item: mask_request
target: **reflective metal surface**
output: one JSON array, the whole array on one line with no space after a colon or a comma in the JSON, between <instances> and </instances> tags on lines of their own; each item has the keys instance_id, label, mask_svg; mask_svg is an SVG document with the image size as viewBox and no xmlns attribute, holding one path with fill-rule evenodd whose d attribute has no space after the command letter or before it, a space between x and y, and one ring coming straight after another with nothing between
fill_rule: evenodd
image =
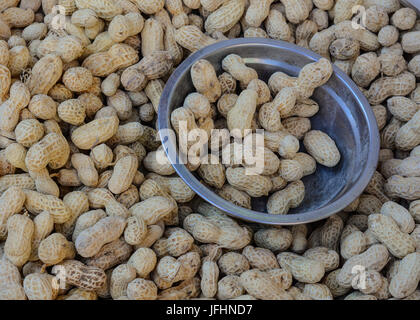
<instances>
[{"instance_id":1,"label":"reflective metal surface","mask_svg":"<svg viewBox=\"0 0 420 320\"><path fill-rule=\"evenodd\" d=\"M335 168L328 168L318 164L315 174L303 178L306 190L303 203L297 208L290 210L287 215L273 215L265 213L266 197L254 199L252 204L253 210L238 207L215 194L212 190L203 185L183 164L178 164L176 153L172 152L176 147L174 139L161 135L161 140L170 160L179 176L200 196L208 202L234 217L263 224L286 225L312 222L326 218L343 209L359 196L367 185L376 169L380 144L379 133L374 115L367 100L350 78L334 66L334 74L326 85L316 89L313 98L320 104L320 110L317 115L311 118L312 128L324 131L334 139L342 155L340 163ZM187 94L194 91L190 76L190 66L199 59L208 59L213 65L219 75L221 71L221 60L228 54L235 53L244 58L247 65L253 68L258 72L260 79L267 81L271 74L279 70L296 77L304 65L318 60L320 56L310 51L286 42L260 38L240 38L216 43L192 54L173 72L166 85L160 100L158 119L159 130L170 128L170 115L172 110L183 105L183 100Z\"/></svg>"},{"instance_id":2,"label":"reflective metal surface","mask_svg":"<svg viewBox=\"0 0 420 320\"><path fill-rule=\"evenodd\" d=\"M406 7L410 7L416 11L419 16L420 14L420 1L418 0L400 0L401 4Z\"/></svg>"}]
</instances>

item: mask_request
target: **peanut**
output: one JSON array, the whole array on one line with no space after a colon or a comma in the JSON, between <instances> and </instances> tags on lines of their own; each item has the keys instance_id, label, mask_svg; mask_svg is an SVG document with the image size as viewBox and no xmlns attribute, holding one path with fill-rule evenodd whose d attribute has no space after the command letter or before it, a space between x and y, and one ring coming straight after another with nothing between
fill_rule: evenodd
<instances>
[{"instance_id":1,"label":"peanut","mask_svg":"<svg viewBox=\"0 0 420 320\"><path fill-rule=\"evenodd\" d=\"M55 279L52 275L46 274L37 273L33 273L26 276L23 282L23 286L25 291L25 293L29 300L55 300L58 294L57 286L55 280Z\"/></svg>"},{"instance_id":2,"label":"peanut","mask_svg":"<svg viewBox=\"0 0 420 320\"><path fill-rule=\"evenodd\" d=\"M119 194L128 189L132 182L138 166L138 162L137 157L131 156L127 156L117 161L114 167L114 170L110 180L109 179L108 186L109 190L115 194Z\"/></svg>"},{"instance_id":3,"label":"peanut","mask_svg":"<svg viewBox=\"0 0 420 320\"><path fill-rule=\"evenodd\" d=\"M94 187L98 184L98 173L95 167L92 159L88 156L81 153L74 153L71 158L71 162L73 166L77 171L78 176L80 180L84 185Z\"/></svg>"},{"instance_id":4,"label":"peanut","mask_svg":"<svg viewBox=\"0 0 420 320\"><path fill-rule=\"evenodd\" d=\"M113 18L108 28L109 35L113 41L118 42L122 42L129 37L137 34L141 32L143 28L144 24L144 20L140 13L129 13L125 15L118 15Z\"/></svg>"},{"instance_id":5,"label":"peanut","mask_svg":"<svg viewBox=\"0 0 420 320\"><path fill-rule=\"evenodd\" d=\"M132 247L126 243L122 239L118 239L103 246L97 254L90 258L86 259L85 263L89 266L94 266L100 268L104 270L109 270L116 265L120 264L128 259L132 252Z\"/></svg>"},{"instance_id":6,"label":"peanut","mask_svg":"<svg viewBox=\"0 0 420 320\"><path fill-rule=\"evenodd\" d=\"M376 238L382 243L387 246L390 252L395 256L401 258L405 257L406 255L415 251L415 243L413 239L407 234L401 231L398 226L394 219L388 216L381 214L373 214L369 216L369 228L373 233Z\"/></svg>"},{"instance_id":7,"label":"peanut","mask_svg":"<svg viewBox=\"0 0 420 320\"><path fill-rule=\"evenodd\" d=\"M193 52L198 50L208 45L212 44L216 42L216 40L204 34L197 26L192 25L188 25L180 28L176 30L175 37L177 43L181 46Z\"/></svg>"},{"instance_id":8,"label":"peanut","mask_svg":"<svg viewBox=\"0 0 420 320\"><path fill-rule=\"evenodd\" d=\"M117 132L118 128L119 120L115 115L111 117L106 117L93 120L87 124L81 126L72 132L71 139L76 146L81 149L90 149L106 141L112 137Z\"/></svg>"},{"instance_id":9,"label":"peanut","mask_svg":"<svg viewBox=\"0 0 420 320\"><path fill-rule=\"evenodd\" d=\"M1 117L0 124L0 129L6 131L13 131L18 123L20 111L28 105L30 100L30 94L26 86L22 82L16 81L10 88L9 99L0 105L0 113Z\"/></svg>"},{"instance_id":10,"label":"peanut","mask_svg":"<svg viewBox=\"0 0 420 320\"><path fill-rule=\"evenodd\" d=\"M183 225L186 230L191 233L195 240L204 243L218 243L221 247L232 248L243 248L251 241L250 236L246 229L242 228L233 221L230 221L232 225L221 226L217 224L217 222L209 217L205 217L199 214L191 214L184 219ZM201 230L205 228L208 230Z\"/></svg>"},{"instance_id":11,"label":"peanut","mask_svg":"<svg viewBox=\"0 0 420 320\"><path fill-rule=\"evenodd\" d=\"M123 232L125 227L126 223L123 218L117 217L108 217L100 220L95 224L91 227L84 230L79 234L75 242L75 246L77 251L81 256L86 257L91 257L98 253L102 246L117 239Z\"/></svg>"},{"instance_id":12,"label":"peanut","mask_svg":"<svg viewBox=\"0 0 420 320\"><path fill-rule=\"evenodd\" d=\"M244 131L248 129L250 131L251 127L252 118L255 112L257 104L257 99L258 97L256 91L252 90L245 90L241 92L232 109L230 109L227 115L227 122L229 130L231 131L235 129L240 131L235 134L239 136L244 136Z\"/></svg>"},{"instance_id":13,"label":"peanut","mask_svg":"<svg viewBox=\"0 0 420 320\"><path fill-rule=\"evenodd\" d=\"M107 52L94 53L84 60L82 66L87 69L91 71L93 76L107 76L112 73L120 69L130 66L138 61L138 55L136 51L131 47L125 44L116 44L111 46Z\"/></svg>"},{"instance_id":14,"label":"peanut","mask_svg":"<svg viewBox=\"0 0 420 320\"><path fill-rule=\"evenodd\" d=\"M47 55L41 58L33 67L32 72L28 85L29 90L32 95L39 94L47 94L50 89L55 85L60 78L62 74L63 70L63 64L60 58L54 55Z\"/></svg>"},{"instance_id":15,"label":"peanut","mask_svg":"<svg viewBox=\"0 0 420 320\"><path fill-rule=\"evenodd\" d=\"M265 0L263 1L250 1L250 5L247 9L246 12L245 19L248 25L254 27L259 27L266 18L268 16L270 9L270 5L272 4L273 0Z\"/></svg>"},{"instance_id":16,"label":"peanut","mask_svg":"<svg viewBox=\"0 0 420 320\"><path fill-rule=\"evenodd\" d=\"M411 233L415 227L415 223L413 219L408 210L394 202L385 202L381 209L381 214L391 217L397 223L403 233Z\"/></svg>"},{"instance_id":17,"label":"peanut","mask_svg":"<svg viewBox=\"0 0 420 320\"><path fill-rule=\"evenodd\" d=\"M304 1L300 2L295 0L281 0L282 3L285 7L285 13L288 20L293 23L297 24L305 20L309 15L310 9L311 11L312 5L310 8L306 1Z\"/></svg>"},{"instance_id":18,"label":"peanut","mask_svg":"<svg viewBox=\"0 0 420 320\"><path fill-rule=\"evenodd\" d=\"M255 297L259 299L278 300L292 300L292 297L282 288L272 281L270 275L266 272L261 271L257 269L249 270L241 274L240 279L240 283L248 293Z\"/></svg>"},{"instance_id":19,"label":"peanut","mask_svg":"<svg viewBox=\"0 0 420 320\"><path fill-rule=\"evenodd\" d=\"M225 3L219 8L210 14L207 18L205 22L205 30L210 34L217 31L225 32L229 30L238 22L242 15L245 9L245 0L234 0Z\"/></svg>"},{"instance_id":20,"label":"peanut","mask_svg":"<svg viewBox=\"0 0 420 320\"><path fill-rule=\"evenodd\" d=\"M298 206L303 200L305 195L305 189L304 185L302 181L298 180L291 183L284 189L276 192L269 197L267 204L267 209L268 213L273 214L287 214L290 208L294 208Z\"/></svg>"},{"instance_id":21,"label":"peanut","mask_svg":"<svg viewBox=\"0 0 420 320\"><path fill-rule=\"evenodd\" d=\"M69 207L71 212L71 216L69 220L62 224L56 226L56 230L59 231L68 237L73 233L77 219L85 212L87 212L89 208L89 204L87 195L80 191L74 191L66 194L63 198L63 203Z\"/></svg>"},{"instance_id":22,"label":"peanut","mask_svg":"<svg viewBox=\"0 0 420 320\"><path fill-rule=\"evenodd\" d=\"M269 195L268 194L272 186L271 180L268 177L259 175L247 175L244 168L227 168L226 173L226 178L230 185L231 185L239 190L245 191L247 193L252 197L257 197L265 195Z\"/></svg>"},{"instance_id":23,"label":"peanut","mask_svg":"<svg viewBox=\"0 0 420 320\"><path fill-rule=\"evenodd\" d=\"M285 229L276 229L262 229L258 231L254 234L254 240L257 245L268 249L272 251L283 251L287 250L290 246L292 242L292 234L289 230Z\"/></svg>"},{"instance_id":24,"label":"peanut","mask_svg":"<svg viewBox=\"0 0 420 320\"><path fill-rule=\"evenodd\" d=\"M234 275L238 276L244 272L250 269L250 266L248 261L245 257L244 255L234 252L229 252L224 254L219 258L218 263L219 268L221 272L227 275Z\"/></svg>"},{"instance_id":25,"label":"peanut","mask_svg":"<svg viewBox=\"0 0 420 320\"><path fill-rule=\"evenodd\" d=\"M174 203L169 199L165 197L161 196L154 196L138 203L131 207L130 211L134 217L135 216L144 219L147 225L154 224L161 219L165 217L174 210Z\"/></svg>"},{"instance_id":26,"label":"peanut","mask_svg":"<svg viewBox=\"0 0 420 320\"><path fill-rule=\"evenodd\" d=\"M364 234L360 231L356 231L345 237L344 238L341 242L340 247L341 245L341 250L340 252L344 259L349 259L353 256L360 254L365 249L367 240Z\"/></svg>"},{"instance_id":27,"label":"peanut","mask_svg":"<svg viewBox=\"0 0 420 320\"><path fill-rule=\"evenodd\" d=\"M32 236L34 232L34 225L33 221L29 218L23 215L14 215L8 219L7 224L8 237L7 237L4 249L4 253L5 257L11 261L16 266L20 267L28 261L31 253L31 242Z\"/></svg>"},{"instance_id":28,"label":"peanut","mask_svg":"<svg viewBox=\"0 0 420 320\"><path fill-rule=\"evenodd\" d=\"M376 80L370 87L368 93L368 99L371 104L379 104L389 97L395 95L399 95L403 96L408 94L412 92L415 88L415 79L414 75L408 72L404 72L399 75L394 77L386 77ZM396 86L396 82L400 84L399 86Z\"/></svg>"},{"instance_id":29,"label":"peanut","mask_svg":"<svg viewBox=\"0 0 420 320\"><path fill-rule=\"evenodd\" d=\"M337 165L341 158L340 153L335 143L329 136L322 132L317 130L312 130L305 134L304 141L305 147L310 155L314 157L317 162L328 167L333 167Z\"/></svg>"},{"instance_id":30,"label":"peanut","mask_svg":"<svg viewBox=\"0 0 420 320\"><path fill-rule=\"evenodd\" d=\"M76 253L73 243L69 241L60 233L53 233L41 241L38 248L38 256L41 261L48 266L57 264L66 259L72 259L75 257Z\"/></svg>"},{"instance_id":31,"label":"peanut","mask_svg":"<svg viewBox=\"0 0 420 320\"><path fill-rule=\"evenodd\" d=\"M26 296L22 283L21 276L19 270L13 263L6 259L0 259L0 277L1 281L0 290L0 299L5 300L26 300Z\"/></svg>"},{"instance_id":32,"label":"peanut","mask_svg":"<svg viewBox=\"0 0 420 320\"><path fill-rule=\"evenodd\" d=\"M54 220L54 223L63 223L69 220L71 216L71 211L64 203L61 199L55 196L51 195L42 194L38 192L29 190L23 190L26 195L25 206L27 210L35 214L38 214L44 211L48 211L52 216Z\"/></svg>"},{"instance_id":33,"label":"peanut","mask_svg":"<svg viewBox=\"0 0 420 320\"><path fill-rule=\"evenodd\" d=\"M191 76L193 84L197 91L205 96L210 102L214 102L220 97L221 93L221 88L214 69L212 65L208 61L204 60L198 60L191 68Z\"/></svg>"},{"instance_id":34,"label":"peanut","mask_svg":"<svg viewBox=\"0 0 420 320\"><path fill-rule=\"evenodd\" d=\"M419 31L415 31L411 32L408 32L403 35L401 40L401 44L403 48L404 51L408 53L417 53L420 49L419 45L417 40L420 33Z\"/></svg>"},{"instance_id":35,"label":"peanut","mask_svg":"<svg viewBox=\"0 0 420 320\"><path fill-rule=\"evenodd\" d=\"M115 268L112 272L110 286L110 293L113 299L117 299L127 294L127 287L130 282L136 278L136 271L134 267L128 264L121 264Z\"/></svg>"},{"instance_id":36,"label":"peanut","mask_svg":"<svg viewBox=\"0 0 420 320\"><path fill-rule=\"evenodd\" d=\"M52 217L48 212L44 211L33 219L34 225L34 232L31 244L31 253L29 259L30 261L34 261L38 260L38 248L42 240L46 238L53 230L54 226L54 221Z\"/></svg>"},{"instance_id":37,"label":"peanut","mask_svg":"<svg viewBox=\"0 0 420 320\"><path fill-rule=\"evenodd\" d=\"M411 202L409 207L409 211L413 218L414 218L415 222L419 222L420 218L419 213L420 215L420 201L416 201L418 200Z\"/></svg>"},{"instance_id":38,"label":"peanut","mask_svg":"<svg viewBox=\"0 0 420 320\"><path fill-rule=\"evenodd\" d=\"M249 262L251 267L262 271L266 271L272 269L279 268L278 263L274 255L270 250L263 248L255 248L252 246L248 246L243 249L242 253Z\"/></svg>"},{"instance_id":39,"label":"peanut","mask_svg":"<svg viewBox=\"0 0 420 320\"><path fill-rule=\"evenodd\" d=\"M26 165L29 170L35 171L39 171L43 169L48 165L53 169L57 169L63 167L67 161L70 153L70 149L67 140L61 134L52 132L46 135L38 142L32 145L29 149L26 156L25 161Z\"/></svg>"},{"instance_id":40,"label":"peanut","mask_svg":"<svg viewBox=\"0 0 420 320\"><path fill-rule=\"evenodd\" d=\"M408 296L413 293L416 289L418 285L420 275L419 271L420 265L420 258L419 253L415 252L408 255L402 259L397 272L391 281L389 286L389 290L392 296L396 298L404 298Z\"/></svg>"},{"instance_id":41,"label":"peanut","mask_svg":"<svg viewBox=\"0 0 420 320\"><path fill-rule=\"evenodd\" d=\"M222 68L227 72L232 75L232 77L239 81L242 88L247 87L251 81L258 78L257 72L251 68L246 66L244 61L239 55L232 54L225 57L222 61Z\"/></svg>"},{"instance_id":42,"label":"peanut","mask_svg":"<svg viewBox=\"0 0 420 320\"><path fill-rule=\"evenodd\" d=\"M89 203L91 207L96 208L105 208L106 212L108 216L116 216L126 218L130 215L129 214L128 209L123 206L122 204L117 201L110 191L104 188L98 188L88 191Z\"/></svg>"},{"instance_id":43,"label":"peanut","mask_svg":"<svg viewBox=\"0 0 420 320\"><path fill-rule=\"evenodd\" d=\"M155 253L151 249L147 248L139 248L132 254L127 263L135 268L136 272L137 272L138 276L144 278L148 276L151 271L155 268L157 260Z\"/></svg>"},{"instance_id":44,"label":"peanut","mask_svg":"<svg viewBox=\"0 0 420 320\"><path fill-rule=\"evenodd\" d=\"M380 271L386 265L388 261L389 255L387 248L382 245L378 244L372 246L367 250L363 253L352 257L345 262L341 270L337 276L337 281L339 285L345 288L351 288L352 279L358 274L353 272L353 268L358 265L359 265L365 268L365 270Z\"/></svg>"},{"instance_id":45,"label":"peanut","mask_svg":"<svg viewBox=\"0 0 420 320\"><path fill-rule=\"evenodd\" d=\"M328 250L328 248L322 247L315 247L317 248L312 248L307 250L303 255L305 257L311 259L316 260L324 264L325 271L328 272L336 269L339 265L339 255L336 251L332 250Z\"/></svg>"},{"instance_id":46,"label":"peanut","mask_svg":"<svg viewBox=\"0 0 420 320\"><path fill-rule=\"evenodd\" d=\"M325 270L324 263L292 253L286 252L277 255L278 262L282 268L287 270L291 272L294 278L299 281L307 283L315 283L319 281L324 276Z\"/></svg>"},{"instance_id":47,"label":"peanut","mask_svg":"<svg viewBox=\"0 0 420 320\"><path fill-rule=\"evenodd\" d=\"M232 275L227 275L218 281L217 288L217 298L222 300L227 299L241 298L243 293L244 293L244 289L240 283L240 279L238 276Z\"/></svg>"},{"instance_id":48,"label":"peanut","mask_svg":"<svg viewBox=\"0 0 420 320\"><path fill-rule=\"evenodd\" d=\"M308 296L315 300L333 300L333 298L332 294L329 289L328 286L321 284L305 284L303 292L303 294Z\"/></svg>"},{"instance_id":49,"label":"peanut","mask_svg":"<svg viewBox=\"0 0 420 320\"><path fill-rule=\"evenodd\" d=\"M90 266L86 266L82 263L76 260L67 260L63 262L54 266L52 270L52 273L64 278L63 280L67 283L71 284L83 289L89 290L93 290L101 288L106 280L106 276L105 272L101 269L96 267Z\"/></svg>"},{"instance_id":50,"label":"peanut","mask_svg":"<svg viewBox=\"0 0 420 320\"><path fill-rule=\"evenodd\" d=\"M420 192L420 181L419 177L407 177L407 178L397 175L392 175L386 182L384 186L386 194L392 197L400 197L404 199L411 200L415 200L419 198Z\"/></svg>"},{"instance_id":51,"label":"peanut","mask_svg":"<svg viewBox=\"0 0 420 320\"><path fill-rule=\"evenodd\" d=\"M30 190L34 190L35 189L35 185L34 181L30 176L29 174L11 174L4 176L0 177L0 193L4 193L9 187L18 187ZM3 211L6 212L8 211Z\"/></svg>"},{"instance_id":52,"label":"peanut","mask_svg":"<svg viewBox=\"0 0 420 320\"><path fill-rule=\"evenodd\" d=\"M420 134L418 133L420 126L420 111L417 111L408 122L399 129L395 138L395 142L397 147L402 150L410 150L419 144L420 140Z\"/></svg>"}]
</instances>

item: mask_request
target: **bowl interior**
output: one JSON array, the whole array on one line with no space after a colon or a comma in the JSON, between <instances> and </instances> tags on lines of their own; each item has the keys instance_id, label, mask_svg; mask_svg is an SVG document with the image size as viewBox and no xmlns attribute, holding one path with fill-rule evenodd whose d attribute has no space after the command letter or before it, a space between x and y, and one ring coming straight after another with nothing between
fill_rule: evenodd
<instances>
[{"instance_id":1,"label":"bowl interior","mask_svg":"<svg viewBox=\"0 0 420 320\"><path fill-rule=\"evenodd\" d=\"M341 161L335 168L328 168L318 164L315 173L302 179L305 185L305 198L297 208L291 209L287 215L270 215L266 213L266 197L254 198L252 202L252 210L237 207L219 197L205 187L181 164L175 164L176 171L200 196L230 214L244 219L258 222L280 224L299 223L320 220L341 210L349 204L363 191L375 170L379 149L379 134L370 106L355 84L343 73L335 67L333 75L326 85L316 89L312 98L319 104L320 110L311 120L312 129L323 130L335 141L341 154ZM186 59L170 78L163 93L159 110L159 129L170 128L170 111L181 106L186 95L195 91L190 76L190 70L192 63L199 59L206 59L212 63L218 75L221 71L221 61L227 55L233 53L240 55L248 65L257 71L260 79L267 81L274 72L281 71L296 77L302 67L321 58L312 52L284 42L262 39L254 39L246 41L242 38L218 43L199 51ZM169 140L161 137L166 150L170 144ZM304 150L302 142L300 149ZM170 162L175 163L173 158Z\"/></svg>"}]
</instances>

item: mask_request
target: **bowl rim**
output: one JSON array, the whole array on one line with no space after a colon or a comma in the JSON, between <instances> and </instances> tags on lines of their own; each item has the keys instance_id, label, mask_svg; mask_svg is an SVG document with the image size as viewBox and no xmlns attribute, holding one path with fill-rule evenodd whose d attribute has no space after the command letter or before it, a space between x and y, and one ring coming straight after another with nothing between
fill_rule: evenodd
<instances>
[{"instance_id":1,"label":"bowl rim","mask_svg":"<svg viewBox=\"0 0 420 320\"><path fill-rule=\"evenodd\" d=\"M367 99L350 77L333 64L334 74L344 82L354 96L364 112L364 117L367 121L369 133L369 148L367 161L358 181L338 199L321 208L302 213L279 215L270 214L256 211L237 206L219 196L199 181L187 168L184 164L178 163L178 153L169 152L169 148L174 148L172 140L159 134L164 150L176 172L193 191L204 200L216 207L228 215L245 221L269 225L293 225L313 222L322 220L344 209L360 195L369 183L376 169L379 156L380 144L379 132L373 111ZM275 47L305 56L311 60L317 61L323 57L302 47L283 41L264 38L235 38L237 39L224 40L205 47L193 53L182 62L171 75L166 83L159 103L157 124L159 133L166 129L171 129L169 109L169 99L173 93L173 88L177 84L179 77L189 70L193 63L220 49L228 47L248 45L255 45ZM176 154L174 159L173 154Z\"/></svg>"}]
</instances>

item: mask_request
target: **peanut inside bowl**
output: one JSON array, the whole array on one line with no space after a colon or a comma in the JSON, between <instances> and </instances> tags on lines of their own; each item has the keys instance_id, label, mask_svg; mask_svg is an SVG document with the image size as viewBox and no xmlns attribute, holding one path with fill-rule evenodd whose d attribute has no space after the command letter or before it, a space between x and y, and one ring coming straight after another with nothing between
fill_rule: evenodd
<instances>
[{"instance_id":1,"label":"peanut inside bowl","mask_svg":"<svg viewBox=\"0 0 420 320\"><path fill-rule=\"evenodd\" d=\"M323 219L343 209L359 196L370 180L376 168L379 150L379 133L374 115L367 100L352 81L335 66L333 74L328 82L315 90L312 99L319 104L320 110L311 120L311 130L322 130L334 140L341 154L341 161L334 167L330 168L318 164L315 173L302 179L305 186L305 198L298 207L290 210L287 215L278 215L268 214L266 209L267 197L252 198L252 210L237 206L225 200L203 184L180 161L175 140L167 133L166 129L171 129L170 116L173 110L183 105L185 97L195 90L190 75L191 66L200 59L206 59L212 64L218 75L222 73L221 62L224 57L230 54L240 55L248 66L256 70L260 79L266 82L273 73L281 71L291 76L297 76L300 70L307 64L318 61L321 57L310 51L285 42L265 39L248 38L223 41L198 51L185 60L170 77L163 92L159 105L158 124L162 142L169 159L179 175L198 195L218 208L235 217L250 221L267 224L289 224L306 223ZM305 150L301 143L301 152Z\"/></svg>"}]
</instances>

